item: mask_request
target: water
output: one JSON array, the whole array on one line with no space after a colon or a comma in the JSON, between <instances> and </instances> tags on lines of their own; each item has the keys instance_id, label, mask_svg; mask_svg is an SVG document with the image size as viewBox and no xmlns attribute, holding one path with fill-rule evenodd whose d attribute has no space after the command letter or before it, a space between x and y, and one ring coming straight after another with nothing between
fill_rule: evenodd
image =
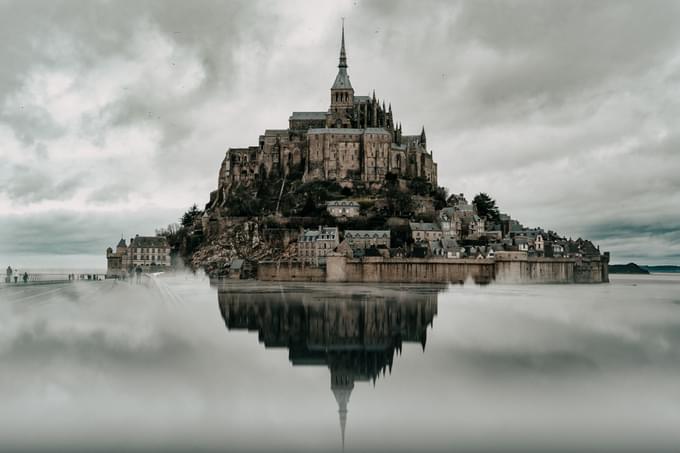
<instances>
[{"instance_id":1,"label":"water","mask_svg":"<svg viewBox=\"0 0 680 453\"><path fill-rule=\"evenodd\" d=\"M680 276L613 276L610 285L460 286L381 286L273 284L234 282L215 287L204 278L180 275L157 277L137 286L119 282L80 282L41 287L0 289L0 451L24 450L75 451L341 451L343 431L346 451L676 451L680 441Z\"/></svg>"}]
</instances>

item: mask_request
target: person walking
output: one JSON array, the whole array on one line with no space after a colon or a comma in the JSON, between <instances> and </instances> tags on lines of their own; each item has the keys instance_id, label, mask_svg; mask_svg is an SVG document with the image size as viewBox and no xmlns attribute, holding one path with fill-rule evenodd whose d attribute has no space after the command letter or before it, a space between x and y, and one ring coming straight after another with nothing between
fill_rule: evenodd
<instances>
[{"instance_id":1,"label":"person walking","mask_svg":"<svg viewBox=\"0 0 680 453\"><path fill-rule=\"evenodd\" d=\"M11 283L12 275L13 271L11 267L12 266L8 266L6 270L6 277L5 282L7 283Z\"/></svg>"},{"instance_id":2,"label":"person walking","mask_svg":"<svg viewBox=\"0 0 680 453\"><path fill-rule=\"evenodd\" d=\"M23 282L26 283L27 283L29 277L27 273L28 272L24 272L23 277Z\"/></svg>"},{"instance_id":3,"label":"person walking","mask_svg":"<svg viewBox=\"0 0 680 453\"><path fill-rule=\"evenodd\" d=\"M141 278L143 270L142 270L141 266L138 265L135 270L136 276L136 283L141 283Z\"/></svg>"}]
</instances>

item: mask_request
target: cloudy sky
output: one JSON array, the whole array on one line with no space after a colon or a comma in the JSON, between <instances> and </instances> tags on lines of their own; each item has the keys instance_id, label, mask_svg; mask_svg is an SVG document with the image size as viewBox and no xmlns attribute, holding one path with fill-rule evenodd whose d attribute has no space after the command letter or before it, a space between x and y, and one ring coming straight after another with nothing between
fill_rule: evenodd
<instances>
[{"instance_id":1,"label":"cloudy sky","mask_svg":"<svg viewBox=\"0 0 680 453\"><path fill-rule=\"evenodd\" d=\"M193 202L203 205L216 185L219 165L227 147L253 145L264 128L284 128L291 110L326 110L337 63L341 17L345 17L349 72L357 94L368 94L374 87L378 97L390 102L406 133L417 133L423 124L438 164L440 183L453 192L490 192L502 209L528 225L554 229L568 236L587 236L613 254L613 262L680 263L680 73L680 2L367 2L67 1L0 1L0 232L0 259L22 265L104 265L104 249L123 235L145 234L176 220Z\"/></svg>"}]
</instances>

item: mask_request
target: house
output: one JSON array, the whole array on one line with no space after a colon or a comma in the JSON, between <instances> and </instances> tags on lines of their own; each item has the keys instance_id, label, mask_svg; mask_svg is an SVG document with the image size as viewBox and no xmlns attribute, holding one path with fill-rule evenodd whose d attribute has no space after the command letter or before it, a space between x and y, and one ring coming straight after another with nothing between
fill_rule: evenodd
<instances>
[{"instance_id":1,"label":"house","mask_svg":"<svg viewBox=\"0 0 680 453\"><path fill-rule=\"evenodd\" d=\"M463 193L458 193L460 194L451 194L447 200L447 206L454 207L456 207L460 205L468 205L468 203Z\"/></svg>"},{"instance_id":2,"label":"house","mask_svg":"<svg viewBox=\"0 0 680 453\"><path fill-rule=\"evenodd\" d=\"M541 254L544 252L545 246L545 242L542 234L538 233L540 234L537 234L534 240L534 243L536 250L537 253Z\"/></svg>"},{"instance_id":3,"label":"house","mask_svg":"<svg viewBox=\"0 0 680 453\"><path fill-rule=\"evenodd\" d=\"M565 249L563 245L559 243L553 242L552 244L552 248L553 256L556 257L563 257L565 253Z\"/></svg>"},{"instance_id":4,"label":"house","mask_svg":"<svg viewBox=\"0 0 680 453\"><path fill-rule=\"evenodd\" d=\"M344 233L344 240L347 241L352 249L366 249L372 247L377 247L382 246L386 248L390 248L391 238L391 230L346 230Z\"/></svg>"},{"instance_id":5,"label":"house","mask_svg":"<svg viewBox=\"0 0 680 453\"><path fill-rule=\"evenodd\" d=\"M442 235L442 230L437 224L424 222L408 222L412 233L412 237L415 242L426 242L434 240L441 239Z\"/></svg>"},{"instance_id":6,"label":"house","mask_svg":"<svg viewBox=\"0 0 680 453\"><path fill-rule=\"evenodd\" d=\"M134 267L140 266L145 267L165 267L170 265L170 248L166 238L161 236L142 236L136 235L130 242L128 249L128 253L130 264Z\"/></svg>"},{"instance_id":7,"label":"house","mask_svg":"<svg viewBox=\"0 0 680 453\"><path fill-rule=\"evenodd\" d=\"M229 275L229 279L240 279L244 268L244 259L233 259L230 264Z\"/></svg>"},{"instance_id":8,"label":"house","mask_svg":"<svg viewBox=\"0 0 680 453\"><path fill-rule=\"evenodd\" d=\"M151 270L155 271L165 269L171 265L170 258L170 247L165 237L161 236L141 236L137 235L131 239L128 246L125 239L121 238L114 252L110 246L106 251L107 261L107 277L112 278L124 278L130 270L139 267L145 271Z\"/></svg>"},{"instance_id":9,"label":"house","mask_svg":"<svg viewBox=\"0 0 680 453\"><path fill-rule=\"evenodd\" d=\"M319 226L317 230L312 229L303 231L298 237L298 258L303 261L312 264L317 265L325 263L325 257L333 251L339 244L339 233L337 227Z\"/></svg>"},{"instance_id":10,"label":"house","mask_svg":"<svg viewBox=\"0 0 680 453\"><path fill-rule=\"evenodd\" d=\"M341 200L339 201L330 201L326 203L326 208L328 213L332 216L337 218L341 217L345 217L349 218L359 216L360 212L360 206L358 202L349 200Z\"/></svg>"},{"instance_id":11,"label":"house","mask_svg":"<svg viewBox=\"0 0 680 453\"><path fill-rule=\"evenodd\" d=\"M461 217L456 214L456 209L453 207L447 207L437 212L437 221L442 231L443 236L456 239L461 237L462 227Z\"/></svg>"},{"instance_id":12,"label":"house","mask_svg":"<svg viewBox=\"0 0 680 453\"><path fill-rule=\"evenodd\" d=\"M514 238L514 244L517 248L518 251L527 252L528 252L529 246L529 242L527 238L519 236Z\"/></svg>"},{"instance_id":13,"label":"house","mask_svg":"<svg viewBox=\"0 0 680 453\"><path fill-rule=\"evenodd\" d=\"M462 221L463 225L462 228L463 232L463 236L468 239L477 239L481 238L484 234L485 230L485 220L477 215L473 214L468 216L463 217Z\"/></svg>"},{"instance_id":14,"label":"house","mask_svg":"<svg viewBox=\"0 0 680 453\"><path fill-rule=\"evenodd\" d=\"M498 230L487 230L482 233L482 236L486 238L491 242L498 242L502 240L502 231Z\"/></svg>"},{"instance_id":15,"label":"house","mask_svg":"<svg viewBox=\"0 0 680 453\"><path fill-rule=\"evenodd\" d=\"M464 218L472 216L476 214L475 210L474 205L470 204L459 204L455 206L455 211L457 212L459 216Z\"/></svg>"},{"instance_id":16,"label":"house","mask_svg":"<svg viewBox=\"0 0 680 453\"><path fill-rule=\"evenodd\" d=\"M443 238L429 242L431 252L433 256L444 257L452 259L460 258L464 255L465 251L463 247L459 246L456 240L449 238L443 237Z\"/></svg>"},{"instance_id":17,"label":"house","mask_svg":"<svg viewBox=\"0 0 680 453\"><path fill-rule=\"evenodd\" d=\"M435 257L444 257L446 256L446 252L443 247L441 243L441 240L431 240L433 241L428 241L429 251L430 249L430 254Z\"/></svg>"}]
</instances>

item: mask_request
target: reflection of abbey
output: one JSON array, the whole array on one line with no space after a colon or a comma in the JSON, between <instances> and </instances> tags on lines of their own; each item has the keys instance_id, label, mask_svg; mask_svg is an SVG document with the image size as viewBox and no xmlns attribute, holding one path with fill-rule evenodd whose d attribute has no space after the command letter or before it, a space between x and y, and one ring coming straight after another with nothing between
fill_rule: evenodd
<instances>
[{"instance_id":1,"label":"reflection of abbey","mask_svg":"<svg viewBox=\"0 0 680 453\"><path fill-rule=\"evenodd\" d=\"M257 330L261 341L267 347L284 347L289 349L289 357L293 365L326 365L331 371L331 388L338 404L343 445L349 398L356 381L375 381L379 375L391 370L395 351L401 351L402 342L417 342L425 348L427 327L431 325L437 313L437 286L418 292L392 290L383 288L373 294L350 294L346 288L333 289L325 287L307 288L299 292L256 292L250 287L240 291L233 288L218 293L219 306L227 328Z\"/></svg>"},{"instance_id":2,"label":"reflection of abbey","mask_svg":"<svg viewBox=\"0 0 680 453\"><path fill-rule=\"evenodd\" d=\"M327 111L313 112L292 112L287 129L268 129L260 136L258 145L245 148L229 148L220 170L217 202L221 201L232 185L241 183L248 185L257 179L270 176L301 175L305 182L317 180L336 181L346 186L350 186L359 181L377 186L382 184L388 172L407 178L421 177L436 185L437 179L437 166L426 146L425 128L418 135L403 135L401 125L395 124L391 106L377 100L374 91L372 96L356 96L348 74L343 29L338 73L330 91L330 106Z\"/></svg>"}]
</instances>

